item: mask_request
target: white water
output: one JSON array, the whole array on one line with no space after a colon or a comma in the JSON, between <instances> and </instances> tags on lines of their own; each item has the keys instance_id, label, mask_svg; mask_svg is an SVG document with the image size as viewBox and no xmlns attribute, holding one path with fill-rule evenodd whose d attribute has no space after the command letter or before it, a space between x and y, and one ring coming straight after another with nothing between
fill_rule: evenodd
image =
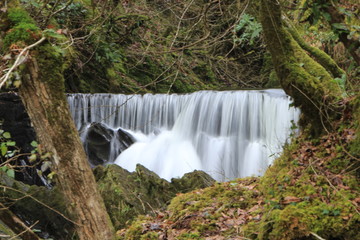
<instances>
[{"instance_id":1,"label":"white water","mask_svg":"<svg viewBox=\"0 0 360 240\"><path fill-rule=\"evenodd\" d=\"M132 133L138 141L127 149L116 159L115 163L131 171L135 170L136 163L140 163L156 173L161 177L169 180L173 177L181 177L184 173L196 170L204 170L217 180L221 181L241 177L255 175L261 175L277 154L281 152L283 144L287 141L291 132L292 121L298 122L299 110L289 107L291 101L282 90L272 90L258 91L226 91L222 92L204 91L183 95L145 94L147 95L76 94L68 96L71 111L78 129L91 122L101 122L113 128L122 128Z\"/></svg>"}]
</instances>

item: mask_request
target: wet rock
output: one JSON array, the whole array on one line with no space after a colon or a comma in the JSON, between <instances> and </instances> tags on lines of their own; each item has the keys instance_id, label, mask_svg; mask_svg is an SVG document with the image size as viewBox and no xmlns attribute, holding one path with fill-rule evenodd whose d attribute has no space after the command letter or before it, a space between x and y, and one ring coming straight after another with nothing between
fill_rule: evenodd
<instances>
[{"instance_id":1,"label":"wet rock","mask_svg":"<svg viewBox=\"0 0 360 240\"><path fill-rule=\"evenodd\" d=\"M101 123L92 123L87 130L87 132L84 141L84 147L87 154L89 162L93 166L101 165L109 162L113 162L120 153L126 149L135 142L135 139L127 132L121 129L114 130Z\"/></svg>"},{"instance_id":2,"label":"wet rock","mask_svg":"<svg viewBox=\"0 0 360 240\"><path fill-rule=\"evenodd\" d=\"M126 131L122 129L118 129L117 132L117 137L119 141L120 147L121 152L128 148L129 147L136 141L134 137L131 134Z\"/></svg>"},{"instance_id":3,"label":"wet rock","mask_svg":"<svg viewBox=\"0 0 360 240\"><path fill-rule=\"evenodd\" d=\"M84 143L84 147L86 152L88 156L88 159L91 164L95 166L101 164L103 164L107 162L110 156L111 148L111 141L114 135L113 131L107 128L101 123L92 123L87 132Z\"/></svg>"}]
</instances>

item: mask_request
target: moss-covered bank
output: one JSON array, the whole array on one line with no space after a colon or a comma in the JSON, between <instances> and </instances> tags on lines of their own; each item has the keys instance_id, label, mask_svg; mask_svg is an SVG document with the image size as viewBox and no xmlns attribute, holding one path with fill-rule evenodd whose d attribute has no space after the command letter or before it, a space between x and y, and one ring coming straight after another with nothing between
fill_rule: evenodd
<instances>
[{"instance_id":1,"label":"moss-covered bank","mask_svg":"<svg viewBox=\"0 0 360 240\"><path fill-rule=\"evenodd\" d=\"M218 183L212 187L185 194L181 194L174 198L166 211L156 218L144 217L140 218L127 229L118 231L118 239L161 239L165 236L171 239L286 239L342 239L351 240L360 238L360 208L359 161L354 156L356 152L348 149L356 142L355 119L349 118L350 114L344 114L342 120L336 124L336 130L317 139L310 138L306 130L289 145L285 147L285 151L266 172L263 177L257 178L238 179L230 182Z\"/></svg>"}]
</instances>

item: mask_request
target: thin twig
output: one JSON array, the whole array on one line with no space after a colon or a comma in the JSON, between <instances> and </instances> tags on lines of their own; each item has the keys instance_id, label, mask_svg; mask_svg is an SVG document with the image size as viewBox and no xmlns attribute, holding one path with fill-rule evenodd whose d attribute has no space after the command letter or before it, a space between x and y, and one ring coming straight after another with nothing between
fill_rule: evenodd
<instances>
[{"instance_id":1,"label":"thin twig","mask_svg":"<svg viewBox=\"0 0 360 240\"><path fill-rule=\"evenodd\" d=\"M321 240L327 240L321 237L315 233L313 232L311 232L309 233L318 239Z\"/></svg>"},{"instance_id":2,"label":"thin twig","mask_svg":"<svg viewBox=\"0 0 360 240\"><path fill-rule=\"evenodd\" d=\"M16 239L17 238L27 232L32 232L32 231L31 227L32 228L37 224L38 224L39 221L37 220L35 223L28 227L24 224L24 225L26 228L25 230L14 236L9 239L10 240Z\"/></svg>"}]
</instances>

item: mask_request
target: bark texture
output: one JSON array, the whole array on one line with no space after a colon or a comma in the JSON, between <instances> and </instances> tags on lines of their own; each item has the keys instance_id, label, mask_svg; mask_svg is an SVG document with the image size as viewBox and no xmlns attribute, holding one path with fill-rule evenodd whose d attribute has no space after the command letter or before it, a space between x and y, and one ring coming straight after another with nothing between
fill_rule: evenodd
<instances>
[{"instance_id":1,"label":"bark texture","mask_svg":"<svg viewBox=\"0 0 360 240\"><path fill-rule=\"evenodd\" d=\"M75 228L80 239L89 240L102 240L113 239L113 228L102 199L97 189L95 179L88 162L76 129L70 114L64 91L64 81L62 73L64 64L62 54L53 49L50 44L46 43L32 51L32 57L27 63L24 72L21 86L19 92L26 109L34 126L39 141L43 150L52 153L53 165L52 169L56 172L57 185L63 193L68 205L68 212L72 214L73 218L76 223Z\"/></svg>"},{"instance_id":2,"label":"bark texture","mask_svg":"<svg viewBox=\"0 0 360 240\"><path fill-rule=\"evenodd\" d=\"M311 128L314 134L319 134L328 121L337 116L336 112L329 109L342 95L342 89L333 79L329 72L317 62L307 55L307 54L287 30L283 23L281 16L281 6L279 1L275 0L261 0L261 21L268 49L270 51L276 72L282 86L287 94L293 97L295 106L300 107L304 116L303 120L301 124L306 125L310 123Z\"/></svg>"}]
</instances>

